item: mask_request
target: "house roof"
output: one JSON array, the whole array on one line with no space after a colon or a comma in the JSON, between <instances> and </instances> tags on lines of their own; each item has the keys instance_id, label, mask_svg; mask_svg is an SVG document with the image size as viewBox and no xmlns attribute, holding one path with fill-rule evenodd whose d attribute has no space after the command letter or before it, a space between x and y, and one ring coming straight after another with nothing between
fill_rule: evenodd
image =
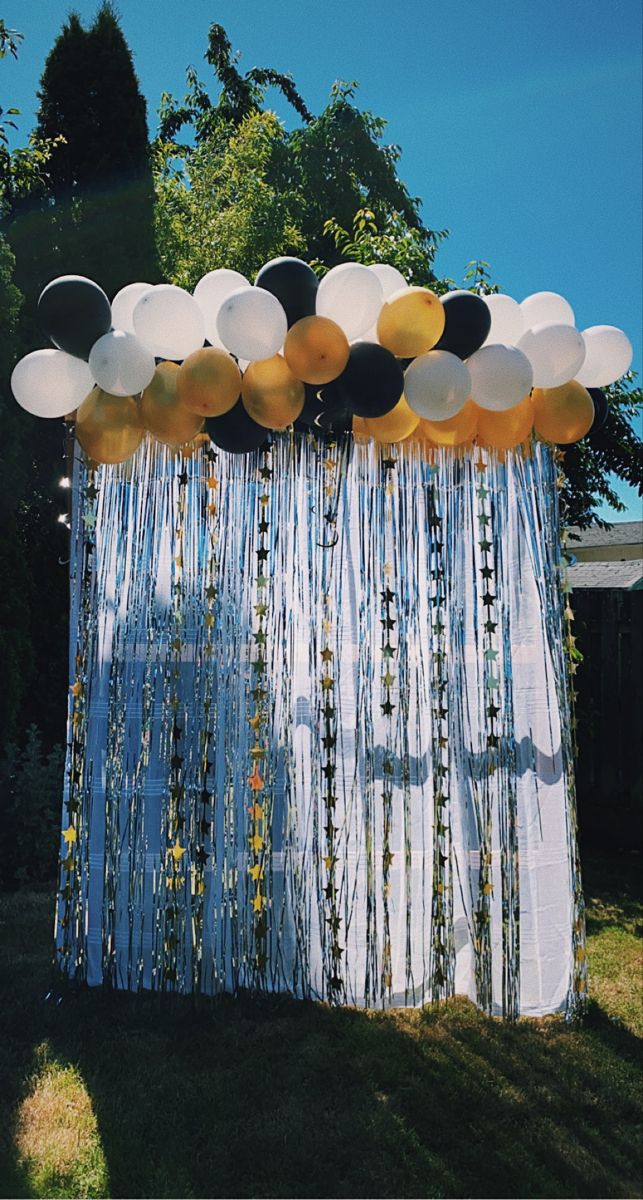
<instances>
[{"instance_id":1,"label":"house roof","mask_svg":"<svg viewBox=\"0 0 643 1200\"><path fill-rule=\"evenodd\" d=\"M643 588L643 559L628 559L604 562L598 561L588 561L578 562L568 568L569 581L573 589L584 588L605 588L631 590L638 590Z\"/></svg>"},{"instance_id":2,"label":"house roof","mask_svg":"<svg viewBox=\"0 0 643 1200\"><path fill-rule=\"evenodd\" d=\"M617 522L608 529L593 527L583 530L572 525L569 529L569 548L573 553L575 548L641 544L641 556L643 557L643 520L639 521L631 521Z\"/></svg>"}]
</instances>

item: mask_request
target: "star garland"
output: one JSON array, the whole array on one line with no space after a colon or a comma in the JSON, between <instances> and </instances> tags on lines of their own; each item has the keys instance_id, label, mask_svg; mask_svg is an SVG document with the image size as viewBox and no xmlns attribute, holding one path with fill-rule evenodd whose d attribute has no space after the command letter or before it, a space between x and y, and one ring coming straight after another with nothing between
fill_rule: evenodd
<instances>
[{"instance_id":1,"label":"star garland","mask_svg":"<svg viewBox=\"0 0 643 1200\"><path fill-rule=\"evenodd\" d=\"M390 999L393 979L389 899L391 894L391 869L394 857L391 847L393 807L394 748L395 744L394 727L394 715L396 707L392 699L396 676L395 671L398 646L392 643L396 621L397 608L395 591L391 587L393 565L388 561L383 565L385 587L381 592L381 610L382 642L381 646L382 666L380 701L382 715L386 722L382 763L382 872L383 894L383 933L380 990L381 999ZM392 505L391 500L394 489L392 473L397 461L390 455L381 459L384 476L385 510L385 544L392 549L393 544L392 527Z\"/></svg>"},{"instance_id":2,"label":"star garland","mask_svg":"<svg viewBox=\"0 0 643 1200\"><path fill-rule=\"evenodd\" d=\"M337 443L329 439L323 467L323 484L324 508L328 504L324 522L333 530L333 538L322 542L322 633L320 647L321 720L323 753L322 758L324 829L324 853L323 860L326 876L324 892L326 912L327 937L326 973L329 998L331 1002L339 999L344 987L341 959L344 952L340 940L341 921L338 901L336 827L334 823L336 802L336 748L337 740L336 675L335 656L331 644L335 616L329 587L332 568L333 552L337 539L334 529L337 511Z\"/></svg>"},{"instance_id":3,"label":"star garland","mask_svg":"<svg viewBox=\"0 0 643 1200\"><path fill-rule=\"evenodd\" d=\"M267 893L266 864L268 853L268 835L271 816L269 792L265 791L269 728L268 721L268 709L266 635L270 578L268 572L272 467L272 442L261 450L261 457L257 530L256 603L254 607L255 625L252 633L249 716L248 720L254 739L249 749L250 773L247 779L249 820L248 824L250 895L254 938L253 957L255 970L264 981L268 958L267 950L269 897Z\"/></svg>"},{"instance_id":4,"label":"star garland","mask_svg":"<svg viewBox=\"0 0 643 1200\"><path fill-rule=\"evenodd\" d=\"M491 780L497 769L500 742L498 720L500 714L499 693L500 681L496 673L498 651L496 642L497 620L493 544L490 536L491 516L487 503L490 493L485 484L487 465L480 447L474 467L479 477L476 493L478 503L477 520L479 536L480 567L483 616L484 675L483 679L484 727L483 773L481 789L480 856L477 907L474 913L475 933L476 982L479 1006L490 1013L492 1004L492 990L491 901L493 893L492 862L492 803Z\"/></svg>"},{"instance_id":5,"label":"star garland","mask_svg":"<svg viewBox=\"0 0 643 1200\"><path fill-rule=\"evenodd\" d=\"M434 786L432 918L431 929L431 995L434 1002L444 999L454 989L450 931L452 922L451 876L449 869L449 714L447 706L448 676L446 610L446 588L442 517L438 506L436 470L431 468L428 495L428 518L430 542L430 591L432 723L431 749Z\"/></svg>"},{"instance_id":6,"label":"star garland","mask_svg":"<svg viewBox=\"0 0 643 1200\"><path fill-rule=\"evenodd\" d=\"M74 681L70 686L70 742L68 748L68 792L65 806L67 824L62 833L63 845L59 859L61 887L59 893L63 912L56 911L56 934L59 922L62 933L58 951L62 968L68 972L72 953L75 958L74 966L77 977L82 977L85 957L84 940L82 933L82 913L81 874L79 860L86 829L84 803L90 782L90 769L86 756L90 646L90 632L92 619L95 540L98 500L95 469L90 467L79 487L82 498L79 538L81 546L80 575L80 589Z\"/></svg>"},{"instance_id":7,"label":"star garland","mask_svg":"<svg viewBox=\"0 0 643 1200\"><path fill-rule=\"evenodd\" d=\"M219 540L217 494L219 482L216 472L217 453L210 443L201 458L204 474L205 493L204 498L207 541L207 567L204 596L203 643L204 683L202 706L204 722L200 737L200 751L195 804L192 809L191 842L194 847L192 870L193 919L192 924L193 952L192 960L194 988L200 990L203 967L203 944L206 871L211 852L205 847L214 845L212 834L215 801L213 772L214 762L213 728L210 720L213 700L213 685L212 664L218 595L218 544Z\"/></svg>"},{"instance_id":8,"label":"star garland","mask_svg":"<svg viewBox=\"0 0 643 1200\"><path fill-rule=\"evenodd\" d=\"M174 532L171 592L170 651L170 690L168 715L171 721L169 740L169 791L166 816L165 840L166 850L165 877L166 902L163 935L164 956L162 986L175 985L180 982L179 955L182 946L185 916L185 903L179 903L177 893L185 886L186 866L184 860L187 850L185 843L186 825L186 787L183 742L186 714L179 698L182 656L184 644L182 636L183 624L184 521L186 502L186 491L189 479L187 468L189 457L183 456L178 482L178 494Z\"/></svg>"}]
</instances>

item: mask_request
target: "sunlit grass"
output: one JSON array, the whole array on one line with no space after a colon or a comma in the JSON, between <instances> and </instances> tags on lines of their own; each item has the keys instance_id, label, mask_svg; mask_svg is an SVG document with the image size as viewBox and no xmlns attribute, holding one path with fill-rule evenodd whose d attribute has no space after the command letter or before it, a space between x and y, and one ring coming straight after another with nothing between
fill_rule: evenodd
<instances>
[{"instance_id":1,"label":"sunlit grass","mask_svg":"<svg viewBox=\"0 0 643 1200\"><path fill-rule=\"evenodd\" d=\"M47 1043L38 1047L36 1058L44 1063L33 1078L31 1089L18 1108L15 1132L18 1168L30 1193L35 1196L52 1197L101 1197L108 1194L108 1174L92 1103L78 1069L51 1060Z\"/></svg>"}]
</instances>

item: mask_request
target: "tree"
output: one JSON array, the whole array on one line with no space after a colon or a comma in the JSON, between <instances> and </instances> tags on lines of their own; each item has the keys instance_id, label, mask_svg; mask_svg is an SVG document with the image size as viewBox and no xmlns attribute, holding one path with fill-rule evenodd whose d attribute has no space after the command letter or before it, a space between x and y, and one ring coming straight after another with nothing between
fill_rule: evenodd
<instances>
[{"instance_id":1,"label":"tree","mask_svg":"<svg viewBox=\"0 0 643 1200\"><path fill-rule=\"evenodd\" d=\"M36 302L43 285L60 274L77 273L92 276L111 294L133 279L158 280L153 223L154 198L144 100L140 93L130 53L111 5L102 4L92 24L85 30L76 15L69 16L47 59L41 83L38 122L27 146L11 154L0 136L0 216L6 241L0 245L0 286L3 303L0 318L0 356L7 364L0 387L6 465L2 478L3 527L0 531L0 572L5 674L1 705L4 736L22 742L31 722L38 724L46 750L64 738L67 681L68 535L56 518L64 506L57 482L67 473L64 427L58 421L35 421L17 408L8 387L11 364L44 341L36 319ZM13 53L19 39L0 26L0 46Z\"/></svg>"},{"instance_id":2,"label":"tree","mask_svg":"<svg viewBox=\"0 0 643 1200\"><path fill-rule=\"evenodd\" d=\"M356 83L336 83L328 104L319 116L311 115L290 77L262 67L241 74L225 31L215 24L210 28L206 57L221 87L215 101L192 69L188 72L188 92L181 104L165 93L161 104L159 137L154 148L157 185L157 236L164 267L170 276L184 281L223 264L251 273L273 254L298 253L325 269L348 257L336 232L351 229L358 212L369 210L382 238L414 242L416 260L422 257L422 282L433 281L431 265L441 234L428 230L421 220L419 199L410 196L397 174L400 148L382 144L386 122L355 106ZM265 91L270 86L279 88L302 120L291 132L265 108ZM181 143L176 139L187 126L194 143Z\"/></svg>"},{"instance_id":3,"label":"tree","mask_svg":"<svg viewBox=\"0 0 643 1200\"><path fill-rule=\"evenodd\" d=\"M141 94L129 50L111 4L103 2L92 25L85 30L76 14L70 14L46 61L40 87L36 137L52 146L46 176L38 186L14 191L8 231L18 264L18 281L25 294L29 311L45 283L60 273L79 273L95 279L111 295L126 283L139 279L157 281L158 271L153 234L153 188L149 155L145 100Z\"/></svg>"}]
</instances>

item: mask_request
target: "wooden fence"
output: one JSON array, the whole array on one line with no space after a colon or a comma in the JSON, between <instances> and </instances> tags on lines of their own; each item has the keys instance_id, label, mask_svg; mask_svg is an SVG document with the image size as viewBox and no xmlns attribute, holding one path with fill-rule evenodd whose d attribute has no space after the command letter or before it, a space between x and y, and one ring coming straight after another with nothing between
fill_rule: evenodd
<instances>
[{"instance_id":1,"label":"wooden fence","mask_svg":"<svg viewBox=\"0 0 643 1200\"><path fill-rule=\"evenodd\" d=\"M576 674L578 759L576 771L580 833L584 843L604 847L642 850L643 768L643 592L603 589L580 589L573 593L574 631L583 659Z\"/></svg>"}]
</instances>

